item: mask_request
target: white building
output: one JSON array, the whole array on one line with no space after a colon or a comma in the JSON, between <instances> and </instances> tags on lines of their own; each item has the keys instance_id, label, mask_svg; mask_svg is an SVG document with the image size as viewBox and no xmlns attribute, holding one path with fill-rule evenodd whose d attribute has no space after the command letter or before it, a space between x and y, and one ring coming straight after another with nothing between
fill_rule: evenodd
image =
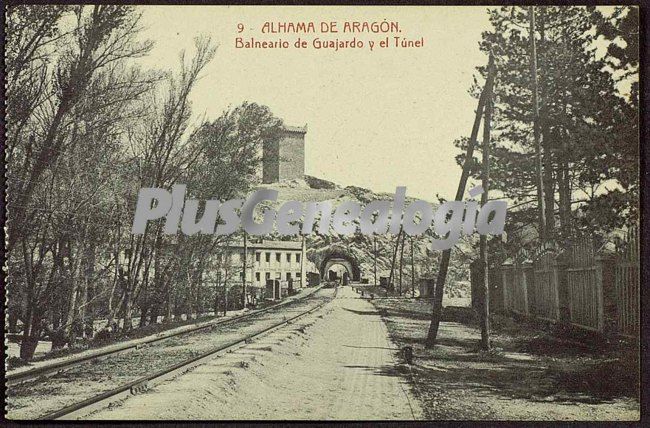
<instances>
[{"instance_id":1,"label":"white building","mask_svg":"<svg viewBox=\"0 0 650 428\"><path fill-rule=\"evenodd\" d=\"M247 293L249 301L267 298L278 299L287 295L290 289L298 289L307 285L305 268L306 264L306 256L304 242L288 241L256 240L248 239L246 245L246 284L249 289ZM231 283L241 285L242 271L244 267L244 241L237 241L230 244L229 276L234 279Z\"/></svg>"}]
</instances>

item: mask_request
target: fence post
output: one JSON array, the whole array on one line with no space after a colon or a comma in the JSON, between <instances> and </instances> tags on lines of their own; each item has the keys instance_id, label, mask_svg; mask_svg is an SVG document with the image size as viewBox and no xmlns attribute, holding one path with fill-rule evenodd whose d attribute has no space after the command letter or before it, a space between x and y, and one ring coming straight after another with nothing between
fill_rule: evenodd
<instances>
[{"instance_id":1,"label":"fence post","mask_svg":"<svg viewBox=\"0 0 650 428\"><path fill-rule=\"evenodd\" d=\"M503 303L504 311L508 311L512 310L511 297L511 290L509 289L508 278L509 271L510 273L512 269L512 264L507 262L501 265L502 277Z\"/></svg>"},{"instance_id":2,"label":"fence post","mask_svg":"<svg viewBox=\"0 0 650 428\"><path fill-rule=\"evenodd\" d=\"M526 316L529 316L533 311L530 310L529 303L529 295L528 291L529 285L532 281L529 281L528 268L529 268L528 263L524 262L519 263L518 267L521 273L522 282L522 286L524 301L524 312ZM534 305L534 294L533 296L532 302ZM534 286L531 283L530 286Z\"/></svg>"},{"instance_id":3,"label":"fence post","mask_svg":"<svg viewBox=\"0 0 650 428\"><path fill-rule=\"evenodd\" d=\"M533 268L533 264L528 260L521 263L521 275L523 279L526 290L526 315L537 315L536 307L537 303L537 294L535 286L535 272Z\"/></svg>"},{"instance_id":4,"label":"fence post","mask_svg":"<svg viewBox=\"0 0 650 428\"><path fill-rule=\"evenodd\" d=\"M569 295L567 277L567 271L568 265L566 262L566 257L564 253L561 253L555 259L556 269L557 289L556 287L557 295L558 317L559 322L568 323L570 322L570 312Z\"/></svg>"},{"instance_id":5,"label":"fence post","mask_svg":"<svg viewBox=\"0 0 650 428\"><path fill-rule=\"evenodd\" d=\"M602 257L596 257L595 262L595 276L597 299L597 328L599 332L603 332L604 328L604 310L603 287L603 276L604 262Z\"/></svg>"}]
</instances>

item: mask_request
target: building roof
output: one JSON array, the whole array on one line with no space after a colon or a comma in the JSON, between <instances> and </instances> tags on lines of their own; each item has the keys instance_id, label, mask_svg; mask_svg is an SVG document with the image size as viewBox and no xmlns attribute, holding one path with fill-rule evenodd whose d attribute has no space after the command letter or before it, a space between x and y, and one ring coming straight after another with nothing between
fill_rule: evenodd
<instances>
[{"instance_id":1,"label":"building roof","mask_svg":"<svg viewBox=\"0 0 650 428\"><path fill-rule=\"evenodd\" d=\"M247 244L249 249L254 249L265 250L269 249L280 250L302 250L302 243L299 241L290 241L268 240L263 240L260 242L253 242L249 241ZM232 242L229 246L232 248L244 248L243 240L238 240Z\"/></svg>"},{"instance_id":2,"label":"building roof","mask_svg":"<svg viewBox=\"0 0 650 428\"><path fill-rule=\"evenodd\" d=\"M283 128L284 131L288 132L305 134L307 131L307 125L306 125L302 127L292 126L284 125Z\"/></svg>"}]
</instances>

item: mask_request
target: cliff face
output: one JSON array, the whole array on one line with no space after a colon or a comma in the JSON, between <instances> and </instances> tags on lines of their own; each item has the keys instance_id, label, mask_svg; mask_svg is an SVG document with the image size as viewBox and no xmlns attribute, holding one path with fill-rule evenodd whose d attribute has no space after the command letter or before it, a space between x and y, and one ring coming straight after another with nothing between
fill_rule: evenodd
<instances>
[{"instance_id":1,"label":"cliff face","mask_svg":"<svg viewBox=\"0 0 650 428\"><path fill-rule=\"evenodd\" d=\"M312 271L319 271L323 266L323 262L333 254L342 255L351 259L357 264L362 278L367 278L370 282L374 282L374 248L377 248L377 276L389 276L392 260L395 255L395 284L398 285L400 260L402 260L402 275L404 287L410 287L412 271L414 266L416 278L425 277L435 277L441 251L430 251L430 233L412 237L405 235L403 250L401 244L394 255L397 242L397 236L389 233L371 236L363 235L359 233L347 236L336 234L331 227L328 235L313 233L306 237L307 255ZM295 180L263 185L258 188L276 189L279 193L277 203L270 204L276 209L284 202L294 200L305 202L318 202L329 201L334 209L345 200L357 201L362 207L374 200L385 200L392 201L394 194L378 193L371 190L353 186L344 187L322 179L306 176L304 180ZM462 282L469 278L469 259L473 253L473 237L460 239L452 253L452 259L446 288L450 290L460 287L467 287ZM284 237L276 235L272 239L285 239L296 240L294 236ZM406 196L406 205L416 199ZM435 210L438 204L431 203Z\"/></svg>"}]
</instances>

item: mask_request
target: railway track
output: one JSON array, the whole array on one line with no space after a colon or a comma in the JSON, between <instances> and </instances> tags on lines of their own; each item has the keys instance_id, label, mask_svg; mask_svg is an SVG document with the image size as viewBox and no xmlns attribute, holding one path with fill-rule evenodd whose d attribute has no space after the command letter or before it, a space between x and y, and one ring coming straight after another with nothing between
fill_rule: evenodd
<instances>
[{"instance_id":1,"label":"railway track","mask_svg":"<svg viewBox=\"0 0 650 428\"><path fill-rule=\"evenodd\" d=\"M83 364L133 350L175 337L186 335L205 330L212 329L218 326L233 323L260 315L307 298L324 287L321 285L312 292L299 298L281 302L262 309L251 311L241 315L218 321L210 321L195 325L195 327L171 333L162 333L148 339L116 346L112 346L108 349L88 355L70 359L57 363L31 369L8 374L5 377L5 385L8 387L14 386L21 383L40 379L46 376L59 373L76 367Z\"/></svg>"},{"instance_id":2,"label":"railway track","mask_svg":"<svg viewBox=\"0 0 650 428\"><path fill-rule=\"evenodd\" d=\"M17 384L7 390L6 410L8 418L49 420L56 419L73 419L128 396L145 390L153 385L175 376L200 364L207 359L229 352L319 309L334 297L335 291L331 289L320 289L310 295L311 299L294 300L292 305L283 305L283 311L257 311L254 317L238 318L239 322L221 323L208 330L195 331L190 335L186 334L167 337L151 346L142 346L127 353L120 351L101 363L95 358L89 361L78 362L73 366L43 378L43 382L30 382Z\"/></svg>"}]
</instances>

